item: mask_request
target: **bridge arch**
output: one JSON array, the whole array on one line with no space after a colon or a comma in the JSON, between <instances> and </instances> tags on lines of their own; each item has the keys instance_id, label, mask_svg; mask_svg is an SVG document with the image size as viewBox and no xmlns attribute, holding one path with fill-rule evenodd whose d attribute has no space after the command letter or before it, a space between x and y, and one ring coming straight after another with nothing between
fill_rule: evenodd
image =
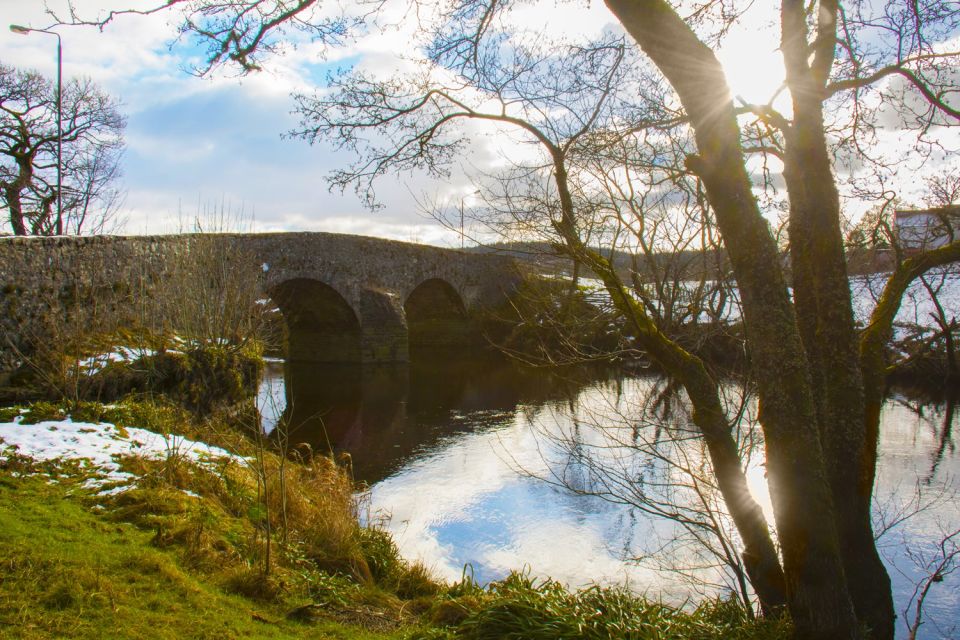
<instances>
[{"instance_id":1,"label":"bridge arch","mask_svg":"<svg viewBox=\"0 0 960 640\"><path fill-rule=\"evenodd\" d=\"M510 258L489 254L472 253L366 237L324 233L211 234L203 238L218 255L228 256L233 269L252 269L259 284L257 294L273 299L283 315L282 323L291 330L286 342L292 360L328 362L402 362L408 359L405 301L414 319L413 342L436 342L430 335L451 335L451 331L432 332L424 328L441 320L427 311L430 290L448 313L447 324L464 326L463 307L472 319L484 309L501 305L521 279ZM0 238L0 312L0 335L0 386L21 363L21 354L30 354L54 336L44 319L60 313L76 312L79 326L103 321L94 311L107 309L119 327L139 320L143 310L130 289L131 282L144 297L177 296L184 284L177 268L198 240L196 235L119 237L104 236ZM54 292L71 289L97 291L98 304L89 308L68 308L68 302ZM470 332L467 346L477 343L478 332ZM451 288L428 280L443 280Z\"/></svg>"},{"instance_id":2,"label":"bridge arch","mask_svg":"<svg viewBox=\"0 0 960 640\"><path fill-rule=\"evenodd\" d=\"M440 278L430 278L423 281L410 292L403 305L408 329L408 341L411 358L456 348L462 348L478 343L461 295L449 282Z\"/></svg>"},{"instance_id":3,"label":"bridge arch","mask_svg":"<svg viewBox=\"0 0 960 640\"><path fill-rule=\"evenodd\" d=\"M270 288L267 293L280 310L285 322L285 349L287 359L292 361L342 363L353 363L361 361L361 326L358 316L347 300L334 288L318 280L307 278L292 278Z\"/></svg>"}]
</instances>

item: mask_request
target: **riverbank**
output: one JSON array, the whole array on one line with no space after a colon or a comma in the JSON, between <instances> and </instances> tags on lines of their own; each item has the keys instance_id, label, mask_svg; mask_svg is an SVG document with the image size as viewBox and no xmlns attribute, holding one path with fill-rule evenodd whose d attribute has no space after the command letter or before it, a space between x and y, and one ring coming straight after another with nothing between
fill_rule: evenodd
<instances>
[{"instance_id":1,"label":"riverbank","mask_svg":"<svg viewBox=\"0 0 960 640\"><path fill-rule=\"evenodd\" d=\"M257 601L225 591L215 576L187 565L179 550L158 545L153 531L94 512L78 479L62 477L53 484L41 476L19 477L8 469L0 473L0 544L5 552L0 564L0 637L31 639L72 638L253 638L276 639L313 637L326 638L388 639L401 636L397 633L374 633L355 625L347 625L331 620L316 620L308 631L302 623L286 619L284 608L277 603Z\"/></svg>"},{"instance_id":2,"label":"riverbank","mask_svg":"<svg viewBox=\"0 0 960 640\"><path fill-rule=\"evenodd\" d=\"M535 581L520 573L483 589L467 577L451 585L433 581L425 568L403 562L387 533L359 526L353 488L345 470L323 456L283 461L221 424L191 422L188 415L170 406L128 402L112 405L82 404L69 409L48 404L2 410L0 427L0 542L5 550L0 581L0 636L16 638L96 638L108 629L111 638L492 638L513 637L536 638L787 638L787 623L747 621L742 610L726 602L709 602L694 610L679 611L617 590L595 588L573 593L553 581ZM277 483L276 472L286 466L286 486Z\"/></svg>"}]
</instances>

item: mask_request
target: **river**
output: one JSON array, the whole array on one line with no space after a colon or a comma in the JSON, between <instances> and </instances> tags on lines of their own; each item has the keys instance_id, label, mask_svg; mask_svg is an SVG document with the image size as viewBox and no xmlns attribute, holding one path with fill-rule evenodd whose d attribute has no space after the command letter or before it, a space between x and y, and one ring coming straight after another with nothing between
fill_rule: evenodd
<instances>
[{"instance_id":1,"label":"river","mask_svg":"<svg viewBox=\"0 0 960 640\"><path fill-rule=\"evenodd\" d=\"M551 577L574 587L595 583L629 585L633 590L674 602L726 591L736 583L673 521L648 515L665 503L691 500L690 479L665 459L683 455L687 468L702 464L696 441L689 440L684 410L650 412L649 399L665 392L664 380L643 372L631 375L592 370L521 370L503 361L467 361L452 358L407 366L365 367L270 363L259 395L266 428L272 429L284 412L293 442L308 442L315 451L348 452L356 480L370 487L363 495L364 517L389 529L406 559L421 561L440 578L458 581L465 571L481 582L495 581L514 569ZM960 510L955 494L960 488L960 460L954 436L958 419L944 404L896 393L889 398L882 414L876 519L891 522L918 496L924 510L884 535L878 542L893 579L898 614L906 607L922 571L917 554L933 554L942 532L960 526ZM960 575L934 585L925 605L927 623L921 628L920 638L954 637L960 627ZM770 507L759 453L748 470L751 490L769 515ZM753 405L749 400L741 405L744 446L757 437L750 428ZM741 398L731 385L729 403L739 406ZM575 494L560 484L605 497ZM596 460L602 461L606 474L598 474ZM651 450L663 458L650 459Z\"/></svg>"}]
</instances>

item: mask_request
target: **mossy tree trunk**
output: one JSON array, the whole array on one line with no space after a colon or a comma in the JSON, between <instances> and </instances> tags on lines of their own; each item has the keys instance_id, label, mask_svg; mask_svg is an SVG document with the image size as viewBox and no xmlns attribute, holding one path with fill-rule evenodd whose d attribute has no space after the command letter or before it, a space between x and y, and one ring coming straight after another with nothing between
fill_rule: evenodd
<instances>
[{"instance_id":1,"label":"mossy tree trunk","mask_svg":"<svg viewBox=\"0 0 960 640\"><path fill-rule=\"evenodd\" d=\"M695 131L698 153L687 164L703 180L729 254L742 297L746 334L759 388L760 418L765 435L769 481L781 547L789 604L799 638L857 638L860 632L845 578L837 515L827 469L827 458L820 439L816 386L795 310L789 297L777 247L755 199L740 142L740 132L723 71L712 50L699 39L668 3L658 0L607 0L607 5L676 90ZM842 364L856 367L856 360ZM812 203L818 194L810 194Z\"/></svg>"},{"instance_id":2,"label":"mossy tree trunk","mask_svg":"<svg viewBox=\"0 0 960 640\"><path fill-rule=\"evenodd\" d=\"M770 614L782 609L787 604L787 592L784 574L762 510L750 493L737 444L720 400L719 386L702 361L686 351L664 333L647 313L642 304L634 298L618 274L613 262L587 247L576 224L575 207L570 191L563 149L545 142L553 158L553 174L560 202L561 218L553 225L564 242L559 248L586 266L601 279L615 307L630 325L643 349L685 388L693 406L693 419L704 438L718 487L744 545L742 556L744 566L765 613Z\"/></svg>"},{"instance_id":3,"label":"mossy tree trunk","mask_svg":"<svg viewBox=\"0 0 960 640\"><path fill-rule=\"evenodd\" d=\"M781 49L785 60L786 82L792 99L793 121L785 130L784 176L790 201L789 221L790 251L795 305L800 331L811 372L818 425L833 499L843 568L858 620L869 628L875 638L893 638L895 617L889 577L874 544L871 516L875 443L868 448L864 431L865 409L864 389L858 358L858 337L855 328L840 220L840 204L825 135L823 112L827 81L833 64L838 6L835 2L824 2L818 17L816 38L810 43L806 10L802 2L786 0L782 8Z\"/></svg>"}]
</instances>

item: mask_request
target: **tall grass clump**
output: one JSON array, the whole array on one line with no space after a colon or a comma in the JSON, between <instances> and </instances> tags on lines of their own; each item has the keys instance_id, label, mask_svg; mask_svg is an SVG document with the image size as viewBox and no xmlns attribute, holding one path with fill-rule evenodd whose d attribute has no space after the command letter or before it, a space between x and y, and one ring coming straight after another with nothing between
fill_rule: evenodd
<instances>
[{"instance_id":1,"label":"tall grass clump","mask_svg":"<svg viewBox=\"0 0 960 640\"><path fill-rule=\"evenodd\" d=\"M639 597L623 589L596 586L573 592L554 580L537 581L522 573L515 573L483 590L474 587L464 590L455 584L448 602L435 607L433 618L436 627L414 634L415 640L463 639L468 640L606 640L773 640L790 637L789 623L782 619L753 621L737 603L723 600L707 601L690 611ZM448 612L458 606L463 615L451 619Z\"/></svg>"},{"instance_id":2,"label":"tall grass clump","mask_svg":"<svg viewBox=\"0 0 960 640\"><path fill-rule=\"evenodd\" d=\"M360 529L360 547L363 558L369 569L372 580L377 584L404 599L411 599L434 595L440 592L441 587L422 563L409 563L400 557L400 552L390 534L381 528L374 526Z\"/></svg>"},{"instance_id":3,"label":"tall grass clump","mask_svg":"<svg viewBox=\"0 0 960 640\"><path fill-rule=\"evenodd\" d=\"M268 510L275 518L274 529L289 545L296 546L301 554L319 568L352 575L365 579L371 575L361 554L360 527L356 515L352 481L344 470L338 467L333 460L325 456L316 456L303 463L285 465L281 476L281 460L276 456L268 456L265 462L266 476L268 480Z\"/></svg>"}]
</instances>

